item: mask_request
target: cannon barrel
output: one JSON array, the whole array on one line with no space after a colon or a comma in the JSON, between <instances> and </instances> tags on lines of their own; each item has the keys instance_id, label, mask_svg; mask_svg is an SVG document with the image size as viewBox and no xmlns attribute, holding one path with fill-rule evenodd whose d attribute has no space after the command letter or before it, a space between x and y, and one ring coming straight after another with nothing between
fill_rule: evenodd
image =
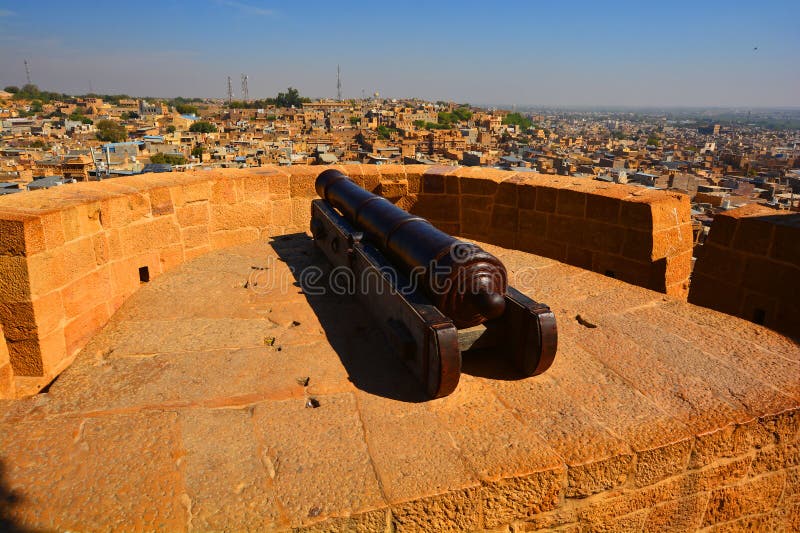
<instances>
[{"instance_id":1,"label":"cannon barrel","mask_svg":"<svg viewBox=\"0 0 800 533\"><path fill-rule=\"evenodd\" d=\"M507 274L504 265L494 256L474 244L459 240L439 230L426 220L408 213L383 197L368 192L338 170L330 169L319 174L315 183L316 192L349 221L363 231L368 241L382 251L397 266L419 282L434 304L460 328L475 326L487 320L501 316L505 309L505 295L507 287Z\"/></svg>"}]
</instances>

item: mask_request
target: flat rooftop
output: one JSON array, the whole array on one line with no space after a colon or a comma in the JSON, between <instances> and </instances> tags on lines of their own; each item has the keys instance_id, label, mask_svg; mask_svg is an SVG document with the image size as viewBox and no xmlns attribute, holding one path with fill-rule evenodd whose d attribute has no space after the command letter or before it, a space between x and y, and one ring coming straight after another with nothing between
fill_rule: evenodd
<instances>
[{"instance_id":1,"label":"flat rooftop","mask_svg":"<svg viewBox=\"0 0 800 533\"><path fill-rule=\"evenodd\" d=\"M760 326L546 258L487 245L509 267L513 286L553 308L559 324L559 350L552 368L541 376L521 379L492 352L467 355L459 388L449 397L427 402L410 372L387 349L385 340L354 300L345 296L304 294L296 283L297 272L312 264L325 265L307 234L293 234L202 255L141 286L44 394L0 404L0 524L49 530L276 530L291 529L349 531L479 530L523 521L530 527L587 526L609 514L627 514L641 528L659 524L659 503L701 491L705 496L668 515L692 529L724 521L725 496L708 481L715 476L733 484L759 473L759 450L769 450L798 434L795 414L800 396L800 351L793 341ZM608 507L645 488L650 495L623 511ZM772 485L764 482L758 490L772 498Z\"/></svg>"}]
</instances>

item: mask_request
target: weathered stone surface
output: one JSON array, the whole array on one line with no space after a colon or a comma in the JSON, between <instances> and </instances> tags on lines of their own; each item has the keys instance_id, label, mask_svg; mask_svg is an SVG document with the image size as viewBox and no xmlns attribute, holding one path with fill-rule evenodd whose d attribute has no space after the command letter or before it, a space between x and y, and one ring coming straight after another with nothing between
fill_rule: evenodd
<instances>
[{"instance_id":1,"label":"weathered stone surface","mask_svg":"<svg viewBox=\"0 0 800 533\"><path fill-rule=\"evenodd\" d=\"M773 509L783 491L786 476L785 472L774 472L741 483L735 486L716 489L711 493L703 520L703 525L708 526L716 523L729 521L745 515L762 513Z\"/></svg>"},{"instance_id":2,"label":"weathered stone surface","mask_svg":"<svg viewBox=\"0 0 800 533\"><path fill-rule=\"evenodd\" d=\"M0 431L0 458L4 466L4 479L14 496L14 502L8 509L8 518L23 527L63 530L102 530L119 527L142 530L151 529L182 531L187 529L187 515L182 496L183 491L179 467L180 445L175 412L144 412L96 418L53 418L4 424Z\"/></svg>"},{"instance_id":3,"label":"weathered stone surface","mask_svg":"<svg viewBox=\"0 0 800 533\"><path fill-rule=\"evenodd\" d=\"M288 235L203 255L139 286L100 332L90 339L72 366L44 394L17 401L0 401L0 458L5 468L0 484L23 496L5 513L22 526L43 529L276 530L321 531L560 531L691 530L701 526L791 530L797 519L799 418L793 405L798 357L790 341L758 326L668 299L663 295L544 258L486 245L506 263L516 284L533 297L551 304L557 316L562 343L554 365L545 375L520 380L498 354L469 354L457 392L440 400L426 401L409 371L386 349L386 340L351 297L304 294L295 282L300 269L320 262L307 235ZM598 327L589 329L574 318L578 313ZM319 407L304 407L312 397Z\"/></svg>"},{"instance_id":4,"label":"weathered stone surface","mask_svg":"<svg viewBox=\"0 0 800 533\"><path fill-rule=\"evenodd\" d=\"M257 405L252 415L256 438L262 450L262 460L273 482L276 496L290 523L300 524L324 517L353 514L384 505L381 490L364 436L355 398L352 394L320 395L318 408L308 408L304 398L274 402L264 402Z\"/></svg>"},{"instance_id":5,"label":"weathered stone surface","mask_svg":"<svg viewBox=\"0 0 800 533\"><path fill-rule=\"evenodd\" d=\"M254 434L254 424L252 408L233 409L193 409L181 412L180 425L184 454L181 459L190 529L203 531L231 529L236 530L255 530L276 529L282 518L279 504L274 491L274 470Z\"/></svg>"}]
</instances>

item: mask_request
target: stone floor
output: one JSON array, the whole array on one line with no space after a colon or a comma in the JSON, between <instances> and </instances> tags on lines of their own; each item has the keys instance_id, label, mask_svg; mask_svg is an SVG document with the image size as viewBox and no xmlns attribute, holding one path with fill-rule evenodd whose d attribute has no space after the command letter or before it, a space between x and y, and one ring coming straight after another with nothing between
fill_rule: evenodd
<instances>
[{"instance_id":1,"label":"stone floor","mask_svg":"<svg viewBox=\"0 0 800 533\"><path fill-rule=\"evenodd\" d=\"M447 398L428 402L402 364L386 353L385 341L355 302L345 297L303 295L292 273L320 261L308 236L297 234L208 254L146 284L124 305L47 392L24 400L0 402L0 526L52 530L266 530L318 525L345 530L477 529L497 526L553 508L566 497L581 498L621 485L645 486L698 459L690 453L692 436L797 407L800 396L800 351L794 342L753 324L683 303L603 276L532 255L489 246L511 269L513 285L556 311L561 344L554 366L542 376L522 380L489 353L468 357L458 390Z\"/></svg>"}]
</instances>

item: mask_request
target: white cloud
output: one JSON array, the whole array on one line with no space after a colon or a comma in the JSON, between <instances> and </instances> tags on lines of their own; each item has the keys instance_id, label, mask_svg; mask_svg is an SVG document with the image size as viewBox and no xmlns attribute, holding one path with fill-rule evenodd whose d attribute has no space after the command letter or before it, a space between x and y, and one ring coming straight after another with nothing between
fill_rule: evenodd
<instances>
[{"instance_id":1,"label":"white cloud","mask_svg":"<svg viewBox=\"0 0 800 533\"><path fill-rule=\"evenodd\" d=\"M15 13L9 10L5 9L0 9L0 17L7 17L15 15Z\"/></svg>"},{"instance_id":2,"label":"white cloud","mask_svg":"<svg viewBox=\"0 0 800 533\"><path fill-rule=\"evenodd\" d=\"M263 16L270 16L274 14L274 10L248 4L234 0L218 0L218 3L222 5L237 9L247 14Z\"/></svg>"}]
</instances>

